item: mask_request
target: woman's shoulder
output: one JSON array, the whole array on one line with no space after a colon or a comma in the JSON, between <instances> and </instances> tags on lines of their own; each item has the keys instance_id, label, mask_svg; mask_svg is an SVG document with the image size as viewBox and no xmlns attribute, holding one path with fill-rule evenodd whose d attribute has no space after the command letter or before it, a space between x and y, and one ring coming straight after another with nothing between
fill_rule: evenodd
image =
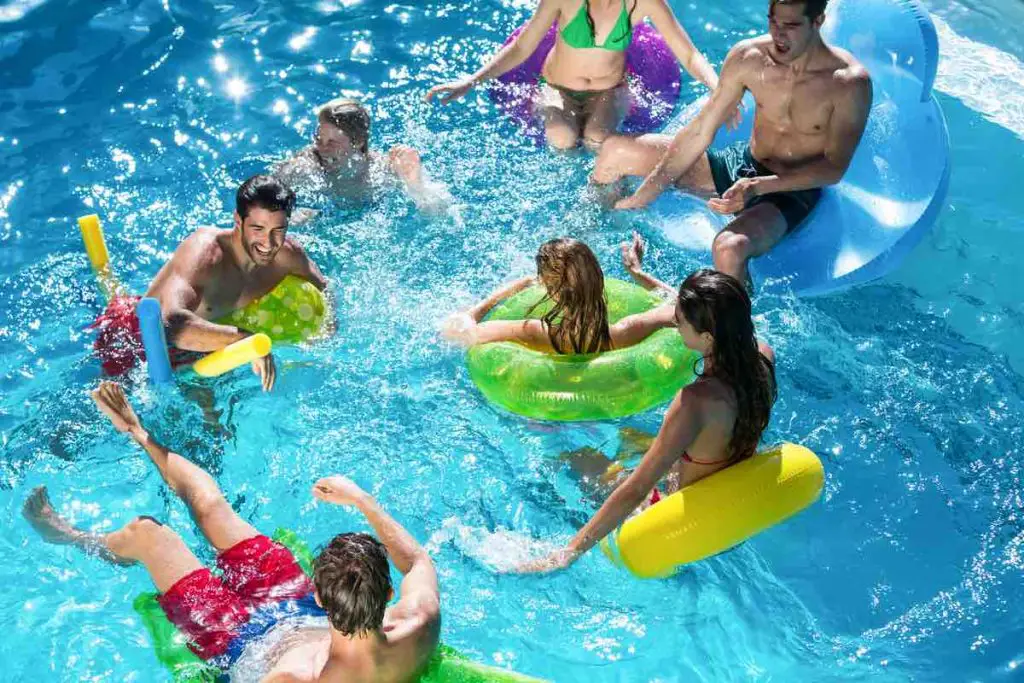
<instances>
[{"instance_id":1,"label":"woman's shoulder","mask_svg":"<svg viewBox=\"0 0 1024 683\"><path fill-rule=\"evenodd\" d=\"M705 418L714 418L718 417L727 418L735 412L736 406L736 399L735 392L729 384L715 377L702 377L681 390L680 395L682 402L692 410L699 411Z\"/></svg>"}]
</instances>

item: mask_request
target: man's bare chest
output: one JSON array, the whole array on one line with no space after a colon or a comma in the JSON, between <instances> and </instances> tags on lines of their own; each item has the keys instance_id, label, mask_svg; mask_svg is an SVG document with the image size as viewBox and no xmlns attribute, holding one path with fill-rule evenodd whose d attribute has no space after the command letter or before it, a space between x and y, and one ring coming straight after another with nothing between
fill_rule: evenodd
<instances>
[{"instance_id":1,"label":"man's bare chest","mask_svg":"<svg viewBox=\"0 0 1024 683\"><path fill-rule=\"evenodd\" d=\"M778 134L823 135L827 132L834 107L834 86L831 74L805 74L795 77L787 70L778 68L765 68L750 88L756 102L759 121L763 124L769 124Z\"/></svg>"}]
</instances>

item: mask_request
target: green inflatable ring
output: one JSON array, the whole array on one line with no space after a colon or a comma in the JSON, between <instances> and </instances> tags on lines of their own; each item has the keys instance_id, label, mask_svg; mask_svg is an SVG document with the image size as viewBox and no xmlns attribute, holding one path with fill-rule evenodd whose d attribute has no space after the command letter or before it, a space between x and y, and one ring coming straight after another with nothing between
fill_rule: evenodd
<instances>
[{"instance_id":1,"label":"green inflatable ring","mask_svg":"<svg viewBox=\"0 0 1024 683\"><path fill-rule=\"evenodd\" d=\"M510 411L530 418L561 421L598 420L629 416L670 400L681 387L693 381L697 354L685 347L677 331L663 328L638 344L624 349L589 355L559 355L533 350L513 342L497 342L474 346L467 353L469 375L486 398ZM610 325L629 315L646 311L665 302L638 285L606 277L605 290ZM517 320L540 317L552 307L549 300L527 313L546 294L542 287L534 286L508 299L491 310L488 320Z\"/></svg>"},{"instance_id":2,"label":"green inflatable ring","mask_svg":"<svg viewBox=\"0 0 1024 683\"><path fill-rule=\"evenodd\" d=\"M186 639L168 619L157 601L157 593L143 593L136 597L133 604L151 638L157 658L170 672L175 683L214 683L224 674L220 669L204 662L188 648ZM418 683L548 683L544 680L525 676L509 670L487 666L474 662L450 647L440 643L427 668ZM295 532L285 529L278 529L273 536L274 540L289 548L306 574L312 575L313 556L307 545Z\"/></svg>"},{"instance_id":3,"label":"green inflatable ring","mask_svg":"<svg viewBox=\"0 0 1024 683\"><path fill-rule=\"evenodd\" d=\"M288 275L267 294L245 306L219 319L217 323L239 327L251 333L266 333L274 342L301 343L321 333L324 324L326 307L322 293L312 284L294 275Z\"/></svg>"}]
</instances>

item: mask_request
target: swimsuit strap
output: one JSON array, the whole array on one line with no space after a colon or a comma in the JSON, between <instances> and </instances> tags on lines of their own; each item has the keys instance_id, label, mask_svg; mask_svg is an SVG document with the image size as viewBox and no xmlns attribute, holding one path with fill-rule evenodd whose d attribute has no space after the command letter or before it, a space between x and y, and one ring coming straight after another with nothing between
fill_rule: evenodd
<instances>
[{"instance_id":1,"label":"swimsuit strap","mask_svg":"<svg viewBox=\"0 0 1024 683\"><path fill-rule=\"evenodd\" d=\"M626 0L622 0L622 10L615 24L602 46L596 44L595 27L589 11L589 0L583 0L577 13L573 18L560 32L562 39L571 47L578 49L596 48L614 51L625 51L632 39L632 28L630 20L632 11L627 10Z\"/></svg>"},{"instance_id":2,"label":"swimsuit strap","mask_svg":"<svg viewBox=\"0 0 1024 683\"><path fill-rule=\"evenodd\" d=\"M716 465L721 464L727 462L727 460L703 461L693 459L685 450L681 457L682 461L694 464L701 465Z\"/></svg>"}]
</instances>

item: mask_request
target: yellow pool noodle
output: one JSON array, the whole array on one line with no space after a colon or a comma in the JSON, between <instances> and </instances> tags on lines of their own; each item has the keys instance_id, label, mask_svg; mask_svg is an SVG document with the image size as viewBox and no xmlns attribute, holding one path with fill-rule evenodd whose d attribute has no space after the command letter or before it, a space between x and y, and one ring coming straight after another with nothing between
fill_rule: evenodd
<instances>
[{"instance_id":1,"label":"yellow pool noodle","mask_svg":"<svg viewBox=\"0 0 1024 683\"><path fill-rule=\"evenodd\" d=\"M681 566L727 550L806 508L819 498L824 484L824 472L821 462L813 452L799 445L786 443L740 462L680 490L623 523L621 527L602 541L601 550L615 563L639 578L658 578L670 575Z\"/></svg>"},{"instance_id":2,"label":"yellow pool noodle","mask_svg":"<svg viewBox=\"0 0 1024 683\"><path fill-rule=\"evenodd\" d=\"M193 370L201 376L210 377L218 376L246 363L265 356L271 352L272 341L265 333L258 333L240 340L206 356L194 363Z\"/></svg>"},{"instance_id":3,"label":"yellow pool noodle","mask_svg":"<svg viewBox=\"0 0 1024 683\"><path fill-rule=\"evenodd\" d=\"M87 253L94 270L99 271L107 270L109 263L109 256L98 215L94 214L78 217L78 222Z\"/></svg>"}]
</instances>

